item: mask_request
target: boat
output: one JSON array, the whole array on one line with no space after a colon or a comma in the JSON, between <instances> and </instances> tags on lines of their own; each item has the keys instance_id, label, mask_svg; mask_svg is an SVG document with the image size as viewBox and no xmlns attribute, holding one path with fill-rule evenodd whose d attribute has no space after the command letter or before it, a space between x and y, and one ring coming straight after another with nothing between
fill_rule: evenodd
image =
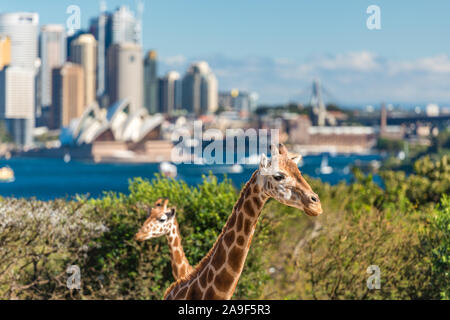
<instances>
[{"instance_id":1,"label":"boat","mask_svg":"<svg viewBox=\"0 0 450 320\"><path fill-rule=\"evenodd\" d=\"M4 183L13 182L15 179L14 175L14 171L9 167L3 167L1 168L0 169L0 183Z\"/></svg>"},{"instance_id":2,"label":"boat","mask_svg":"<svg viewBox=\"0 0 450 320\"><path fill-rule=\"evenodd\" d=\"M238 164L235 164L231 166L230 172L233 173L241 173L243 172L243 168L242 165Z\"/></svg>"},{"instance_id":3,"label":"boat","mask_svg":"<svg viewBox=\"0 0 450 320\"><path fill-rule=\"evenodd\" d=\"M328 157L323 155L320 168L320 173L325 175L330 174L333 172L333 168L332 167L328 165Z\"/></svg>"},{"instance_id":4,"label":"boat","mask_svg":"<svg viewBox=\"0 0 450 320\"><path fill-rule=\"evenodd\" d=\"M71 157L69 153L65 153L64 158L63 158L65 163L69 163L71 161Z\"/></svg>"},{"instance_id":5,"label":"boat","mask_svg":"<svg viewBox=\"0 0 450 320\"><path fill-rule=\"evenodd\" d=\"M163 161L165 162L161 162L159 166L159 170L161 174L167 177L175 178L177 175L177 167L173 164L169 162Z\"/></svg>"}]
</instances>

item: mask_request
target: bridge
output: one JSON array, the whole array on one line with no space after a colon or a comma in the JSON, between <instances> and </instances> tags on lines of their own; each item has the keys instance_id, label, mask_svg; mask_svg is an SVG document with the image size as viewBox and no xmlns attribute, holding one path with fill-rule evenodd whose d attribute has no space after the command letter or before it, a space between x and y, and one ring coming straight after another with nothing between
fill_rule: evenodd
<instances>
[{"instance_id":1,"label":"bridge","mask_svg":"<svg viewBox=\"0 0 450 320\"><path fill-rule=\"evenodd\" d=\"M387 116L387 125L400 125L405 124L426 123L430 124L434 127L440 127L438 128L447 127L450 125L450 114L443 115L436 116L416 115L394 116ZM364 125L370 126L379 125L381 120L380 117L356 117L355 120L360 123Z\"/></svg>"}]
</instances>

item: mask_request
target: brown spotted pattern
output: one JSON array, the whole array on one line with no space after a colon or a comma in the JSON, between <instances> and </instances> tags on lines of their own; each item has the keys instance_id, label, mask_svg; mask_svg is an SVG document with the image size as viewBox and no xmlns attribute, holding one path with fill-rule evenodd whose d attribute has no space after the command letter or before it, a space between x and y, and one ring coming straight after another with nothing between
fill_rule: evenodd
<instances>
[{"instance_id":1,"label":"brown spotted pattern","mask_svg":"<svg viewBox=\"0 0 450 320\"><path fill-rule=\"evenodd\" d=\"M175 279L179 279L188 275L193 269L186 257L181 242L181 237L177 220L173 210L168 208L168 199L159 199L155 202L154 206L150 211L150 215L136 235L136 240L143 241L148 239L165 235L170 249L172 273ZM164 215L168 218L162 223L161 219Z\"/></svg>"},{"instance_id":2,"label":"brown spotted pattern","mask_svg":"<svg viewBox=\"0 0 450 320\"><path fill-rule=\"evenodd\" d=\"M216 242L208 253L189 275L184 278L178 280L167 289L164 298L169 300L196 299L231 299L243 269L254 233L257 221L264 205L268 198L272 197L281 202L291 206L304 208L306 213L316 215L321 213L320 201L317 207L311 206L307 207L303 202L309 201L312 196L318 199L301 175L296 165L284 147L280 144L280 149L273 149L272 154L278 158L279 167L287 177L291 185L284 185L269 175L260 173L263 162L261 162L260 169L256 171L241 192L240 196L234 207L233 211L223 229ZM294 191L305 196L293 196L301 203L286 203L287 195L287 188L291 193Z\"/></svg>"}]
</instances>

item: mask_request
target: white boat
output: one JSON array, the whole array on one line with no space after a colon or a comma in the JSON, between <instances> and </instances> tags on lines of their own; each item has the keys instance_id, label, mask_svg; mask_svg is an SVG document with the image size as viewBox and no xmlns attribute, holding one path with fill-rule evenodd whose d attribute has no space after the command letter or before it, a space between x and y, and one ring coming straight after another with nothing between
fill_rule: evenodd
<instances>
[{"instance_id":1,"label":"white boat","mask_svg":"<svg viewBox=\"0 0 450 320\"><path fill-rule=\"evenodd\" d=\"M241 173L243 172L243 168L242 165L238 164L235 164L231 166L230 172L233 173Z\"/></svg>"},{"instance_id":2,"label":"white boat","mask_svg":"<svg viewBox=\"0 0 450 320\"><path fill-rule=\"evenodd\" d=\"M171 163L165 161L160 163L159 168L160 173L167 177L175 178L177 175L177 167Z\"/></svg>"},{"instance_id":3,"label":"white boat","mask_svg":"<svg viewBox=\"0 0 450 320\"><path fill-rule=\"evenodd\" d=\"M9 167L4 167L0 168L0 182L13 182L15 179L14 175L14 171Z\"/></svg>"},{"instance_id":4,"label":"white boat","mask_svg":"<svg viewBox=\"0 0 450 320\"><path fill-rule=\"evenodd\" d=\"M330 174L333 172L333 168L332 167L328 165L328 157L323 155L320 168L320 173L325 175Z\"/></svg>"},{"instance_id":5,"label":"white boat","mask_svg":"<svg viewBox=\"0 0 450 320\"><path fill-rule=\"evenodd\" d=\"M63 159L65 163L69 163L71 161L71 157L69 153L67 153L65 154Z\"/></svg>"}]
</instances>

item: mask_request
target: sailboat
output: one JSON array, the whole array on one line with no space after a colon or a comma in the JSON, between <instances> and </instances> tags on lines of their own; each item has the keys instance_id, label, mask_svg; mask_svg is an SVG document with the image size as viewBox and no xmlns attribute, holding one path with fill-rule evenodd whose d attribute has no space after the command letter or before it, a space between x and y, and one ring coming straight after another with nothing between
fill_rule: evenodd
<instances>
[{"instance_id":1,"label":"sailboat","mask_svg":"<svg viewBox=\"0 0 450 320\"><path fill-rule=\"evenodd\" d=\"M65 163L69 163L71 161L71 157L69 153L65 153L64 157L63 158L63 159Z\"/></svg>"},{"instance_id":2,"label":"sailboat","mask_svg":"<svg viewBox=\"0 0 450 320\"><path fill-rule=\"evenodd\" d=\"M328 165L328 157L323 155L320 168L320 173L325 175L330 174L333 172L333 168L332 167Z\"/></svg>"}]
</instances>

